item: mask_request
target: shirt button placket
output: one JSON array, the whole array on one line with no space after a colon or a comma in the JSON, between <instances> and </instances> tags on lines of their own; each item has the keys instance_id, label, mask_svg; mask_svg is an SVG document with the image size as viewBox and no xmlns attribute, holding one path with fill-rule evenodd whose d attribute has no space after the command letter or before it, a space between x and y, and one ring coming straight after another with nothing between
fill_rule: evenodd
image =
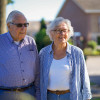
<instances>
[{"instance_id":1,"label":"shirt button placket","mask_svg":"<svg viewBox=\"0 0 100 100\"><path fill-rule=\"evenodd\" d=\"M24 61L21 61L21 65L23 62Z\"/></svg>"},{"instance_id":2,"label":"shirt button placket","mask_svg":"<svg viewBox=\"0 0 100 100\"><path fill-rule=\"evenodd\" d=\"M60 100L60 95L57 95L57 97L58 99L56 100Z\"/></svg>"},{"instance_id":3,"label":"shirt button placket","mask_svg":"<svg viewBox=\"0 0 100 100\"><path fill-rule=\"evenodd\" d=\"M25 83L26 81L23 75L24 73L23 65L23 61L22 60L24 59L22 59L21 46L19 46L18 49L20 61L20 68L22 76L22 82Z\"/></svg>"},{"instance_id":4,"label":"shirt button placket","mask_svg":"<svg viewBox=\"0 0 100 100\"><path fill-rule=\"evenodd\" d=\"M19 54L21 55L21 51Z\"/></svg>"},{"instance_id":5,"label":"shirt button placket","mask_svg":"<svg viewBox=\"0 0 100 100\"><path fill-rule=\"evenodd\" d=\"M24 72L24 70L21 71Z\"/></svg>"}]
</instances>

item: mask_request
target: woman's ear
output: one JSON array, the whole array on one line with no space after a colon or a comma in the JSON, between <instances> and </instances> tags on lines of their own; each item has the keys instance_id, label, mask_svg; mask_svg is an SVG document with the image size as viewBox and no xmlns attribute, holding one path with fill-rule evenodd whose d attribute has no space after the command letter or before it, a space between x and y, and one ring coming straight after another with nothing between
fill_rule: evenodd
<instances>
[{"instance_id":1,"label":"woman's ear","mask_svg":"<svg viewBox=\"0 0 100 100\"><path fill-rule=\"evenodd\" d=\"M50 34L53 41L54 34L53 31L50 31Z\"/></svg>"}]
</instances>

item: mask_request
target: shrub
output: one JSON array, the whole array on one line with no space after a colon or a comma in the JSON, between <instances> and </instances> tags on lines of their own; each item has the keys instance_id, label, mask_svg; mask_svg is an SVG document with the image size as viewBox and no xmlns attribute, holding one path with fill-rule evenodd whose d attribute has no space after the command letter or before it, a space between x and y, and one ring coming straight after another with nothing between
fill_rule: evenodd
<instances>
[{"instance_id":1,"label":"shrub","mask_svg":"<svg viewBox=\"0 0 100 100\"><path fill-rule=\"evenodd\" d=\"M37 46L39 52L43 47L44 47L50 44L51 42L49 38L46 34L46 27L44 19L42 19L41 22L41 26L40 31L35 35L35 39Z\"/></svg>"},{"instance_id":2,"label":"shrub","mask_svg":"<svg viewBox=\"0 0 100 100\"><path fill-rule=\"evenodd\" d=\"M85 56L86 55L91 55L92 53L92 49L90 48L86 48L83 50Z\"/></svg>"},{"instance_id":3,"label":"shrub","mask_svg":"<svg viewBox=\"0 0 100 100\"><path fill-rule=\"evenodd\" d=\"M73 39L71 37L68 41L69 44L73 45Z\"/></svg>"},{"instance_id":4,"label":"shrub","mask_svg":"<svg viewBox=\"0 0 100 100\"><path fill-rule=\"evenodd\" d=\"M100 55L100 52L98 50L94 50L91 48L85 48L83 51L85 56L86 55Z\"/></svg>"},{"instance_id":5,"label":"shrub","mask_svg":"<svg viewBox=\"0 0 100 100\"><path fill-rule=\"evenodd\" d=\"M100 55L99 51L95 50L93 50L92 55Z\"/></svg>"},{"instance_id":6,"label":"shrub","mask_svg":"<svg viewBox=\"0 0 100 100\"><path fill-rule=\"evenodd\" d=\"M97 43L95 41L91 40L92 41L88 41L87 45L89 45L87 46L93 49L96 49Z\"/></svg>"}]
</instances>

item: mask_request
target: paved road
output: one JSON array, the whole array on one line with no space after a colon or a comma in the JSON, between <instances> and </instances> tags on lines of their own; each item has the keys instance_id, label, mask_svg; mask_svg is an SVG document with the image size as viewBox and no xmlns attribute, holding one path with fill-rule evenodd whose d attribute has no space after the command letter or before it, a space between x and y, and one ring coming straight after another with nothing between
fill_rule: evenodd
<instances>
[{"instance_id":1,"label":"paved road","mask_svg":"<svg viewBox=\"0 0 100 100\"><path fill-rule=\"evenodd\" d=\"M88 56L87 59L86 63L87 65L89 75L95 76L94 75L100 76L100 56Z\"/></svg>"},{"instance_id":2,"label":"paved road","mask_svg":"<svg viewBox=\"0 0 100 100\"><path fill-rule=\"evenodd\" d=\"M88 55L87 60L86 62L88 71L90 78L91 81L97 83L99 86L100 84L100 56L89 56Z\"/></svg>"},{"instance_id":3,"label":"paved road","mask_svg":"<svg viewBox=\"0 0 100 100\"><path fill-rule=\"evenodd\" d=\"M100 98L100 56L88 56L86 62L87 68L90 78L91 84L92 82L91 89L93 95L93 98Z\"/></svg>"}]
</instances>

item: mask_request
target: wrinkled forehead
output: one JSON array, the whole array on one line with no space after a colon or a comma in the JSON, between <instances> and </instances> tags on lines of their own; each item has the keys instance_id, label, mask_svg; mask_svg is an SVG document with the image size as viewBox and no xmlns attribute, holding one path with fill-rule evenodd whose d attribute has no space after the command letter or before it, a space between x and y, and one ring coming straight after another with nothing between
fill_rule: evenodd
<instances>
[{"instance_id":1,"label":"wrinkled forehead","mask_svg":"<svg viewBox=\"0 0 100 100\"><path fill-rule=\"evenodd\" d=\"M63 22L60 22L56 27L55 25L55 29L68 29L68 27L67 23Z\"/></svg>"},{"instance_id":2,"label":"wrinkled forehead","mask_svg":"<svg viewBox=\"0 0 100 100\"><path fill-rule=\"evenodd\" d=\"M27 20L24 15L20 14L16 14L13 18L12 22L13 20L15 22L16 21L20 21L21 20L27 22Z\"/></svg>"}]
</instances>

